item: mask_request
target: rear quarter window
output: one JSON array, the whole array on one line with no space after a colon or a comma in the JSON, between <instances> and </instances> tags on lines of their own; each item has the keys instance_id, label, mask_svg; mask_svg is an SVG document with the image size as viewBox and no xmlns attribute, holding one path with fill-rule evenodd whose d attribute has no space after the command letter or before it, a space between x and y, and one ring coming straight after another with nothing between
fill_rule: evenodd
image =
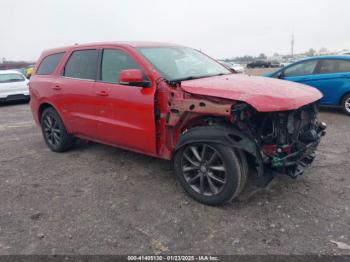
<instances>
[{"instance_id":1,"label":"rear quarter window","mask_svg":"<svg viewBox=\"0 0 350 262\"><path fill-rule=\"evenodd\" d=\"M64 52L60 53L58 53L50 55L44 58L39 67L36 74L41 75L49 75L53 73L63 56L64 54Z\"/></svg>"}]
</instances>

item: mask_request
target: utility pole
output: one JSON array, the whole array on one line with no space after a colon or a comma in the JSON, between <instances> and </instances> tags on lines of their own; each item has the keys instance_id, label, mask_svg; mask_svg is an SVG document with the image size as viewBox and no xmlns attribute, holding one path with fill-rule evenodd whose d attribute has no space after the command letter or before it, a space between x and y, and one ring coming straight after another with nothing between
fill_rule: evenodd
<instances>
[{"instance_id":1,"label":"utility pole","mask_svg":"<svg viewBox=\"0 0 350 262\"><path fill-rule=\"evenodd\" d=\"M291 45L291 56L294 57L294 33L292 34Z\"/></svg>"}]
</instances>

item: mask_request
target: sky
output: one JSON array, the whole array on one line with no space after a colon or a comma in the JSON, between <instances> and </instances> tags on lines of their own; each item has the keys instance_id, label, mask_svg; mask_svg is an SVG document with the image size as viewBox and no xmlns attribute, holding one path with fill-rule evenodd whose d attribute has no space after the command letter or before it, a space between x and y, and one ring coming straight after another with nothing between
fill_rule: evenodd
<instances>
[{"instance_id":1,"label":"sky","mask_svg":"<svg viewBox=\"0 0 350 262\"><path fill-rule=\"evenodd\" d=\"M350 0L203 0L43 0L0 0L0 59L4 57L8 60L26 60L33 61L38 58L42 50L79 43L84 43L104 41L144 41L169 42L197 48L215 58L230 58L236 56L265 54L270 55L277 53L286 54L290 53L291 34L295 34L295 53L304 52L311 48L318 49L325 47L330 50L350 49Z\"/></svg>"}]
</instances>

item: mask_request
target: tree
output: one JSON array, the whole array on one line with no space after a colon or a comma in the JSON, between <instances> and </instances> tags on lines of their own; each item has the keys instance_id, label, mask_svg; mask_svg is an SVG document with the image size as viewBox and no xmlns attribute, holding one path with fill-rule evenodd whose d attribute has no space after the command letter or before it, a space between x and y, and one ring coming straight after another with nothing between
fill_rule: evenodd
<instances>
[{"instance_id":1,"label":"tree","mask_svg":"<svg viewBox=\"0 0 350 262\"><path fill-rule=\"evenodd\" d=\"M328 53L329 52L327 48L323 47L321 49L320 47L319 53Z\"/></svg>"},{"instance_id":2,"label":"tree","mask_svg":"<svg viewBox=\"0 0 350 262\"><path fill-rule=\"evenodd\" d=\"M310 48L309 51L306 52L306 55L309 56L314 56L316 52L313 48Z\"/></svg>"},{"instance_id":3,"label":"tree","mask_svg":"<svg viewBox=\"0 0 350 262\"><path fill-rule=\"evenodd\" d=\"M260 59L267 59L267 56L263 53L262 53L257 57Z\"/></svg>"}]
</instances>

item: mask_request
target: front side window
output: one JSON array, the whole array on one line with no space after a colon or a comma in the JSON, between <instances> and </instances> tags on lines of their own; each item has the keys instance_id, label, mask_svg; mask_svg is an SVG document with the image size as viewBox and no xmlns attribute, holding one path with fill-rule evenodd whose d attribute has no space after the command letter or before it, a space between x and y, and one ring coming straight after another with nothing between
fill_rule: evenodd
<instances>
[{"instance_id":1,"label":"front side window","mask_svg":"<svg viewBox=\"0 0 350 262\"><path fill-rule=\"evenodd\" d=\"M103 52L102 60L101 75L101 81L111 83L119 83L119 75L122 70L131 69L140 69L140 66L126 53L120 50L112 49L105 49Z\"/></svg>"},{"instance_id":2,"label":"front side window","mask_svg":"<svg viewBox=\"0 0 350 262\"><path fill-rule=\"evenodd\" d=\"M284 71L284 76L286 77L299 76L306 75L310 75L314 72L317 62L316 60L312 61L309 61L300 63L292 66L288 68Z\"/></svg>"},{"instance_id":3,"label":"front side window","mask_svg":"<svg viewBox=\"0 0 350 262\"><path fill-rule=\"evenodd\" d=\"M16 82L20 82L25 81L25 78L20 74L12 73L8 73L10 74L0 74L0 83L5 83Z\"/></svg>"},{"instance_id":4,"label":"front side window","mask_svg":"<svg viewBox=\"0 0 350 262\"><path fill-rule=\"evenodd\" d=\"M95 80L96 78L98 59L98 51L96 50L81 50L77 51L74 51L70 57L67 63L66 63L63 75L67 77L75 78L80 79Z\"/></svg>"},{"instance_id":5,"label":"front side window","mask_svg":"<svg viewBox=\"0 0 350 262\"><path fill-rule=\"evenodd\" d=\"M143 48L138 48L138 50L167 80L179 80L200 78L218 75L230 74L231 72L221 64L198 51L190 48L182 47L145 47Z\"/></svg>"},{"instance_id":6,"label":"front side window","mask_svg":"<svg viewBox=\"0 0 350 262\"><path fill-rule=\"evenodd\" d=\"M57 66L64 54L64 51L63 53L59 53L50 55L44 58L37 71L37 74L40 75L49 75L53 73Z\"/></svg>"}]
</instances>

